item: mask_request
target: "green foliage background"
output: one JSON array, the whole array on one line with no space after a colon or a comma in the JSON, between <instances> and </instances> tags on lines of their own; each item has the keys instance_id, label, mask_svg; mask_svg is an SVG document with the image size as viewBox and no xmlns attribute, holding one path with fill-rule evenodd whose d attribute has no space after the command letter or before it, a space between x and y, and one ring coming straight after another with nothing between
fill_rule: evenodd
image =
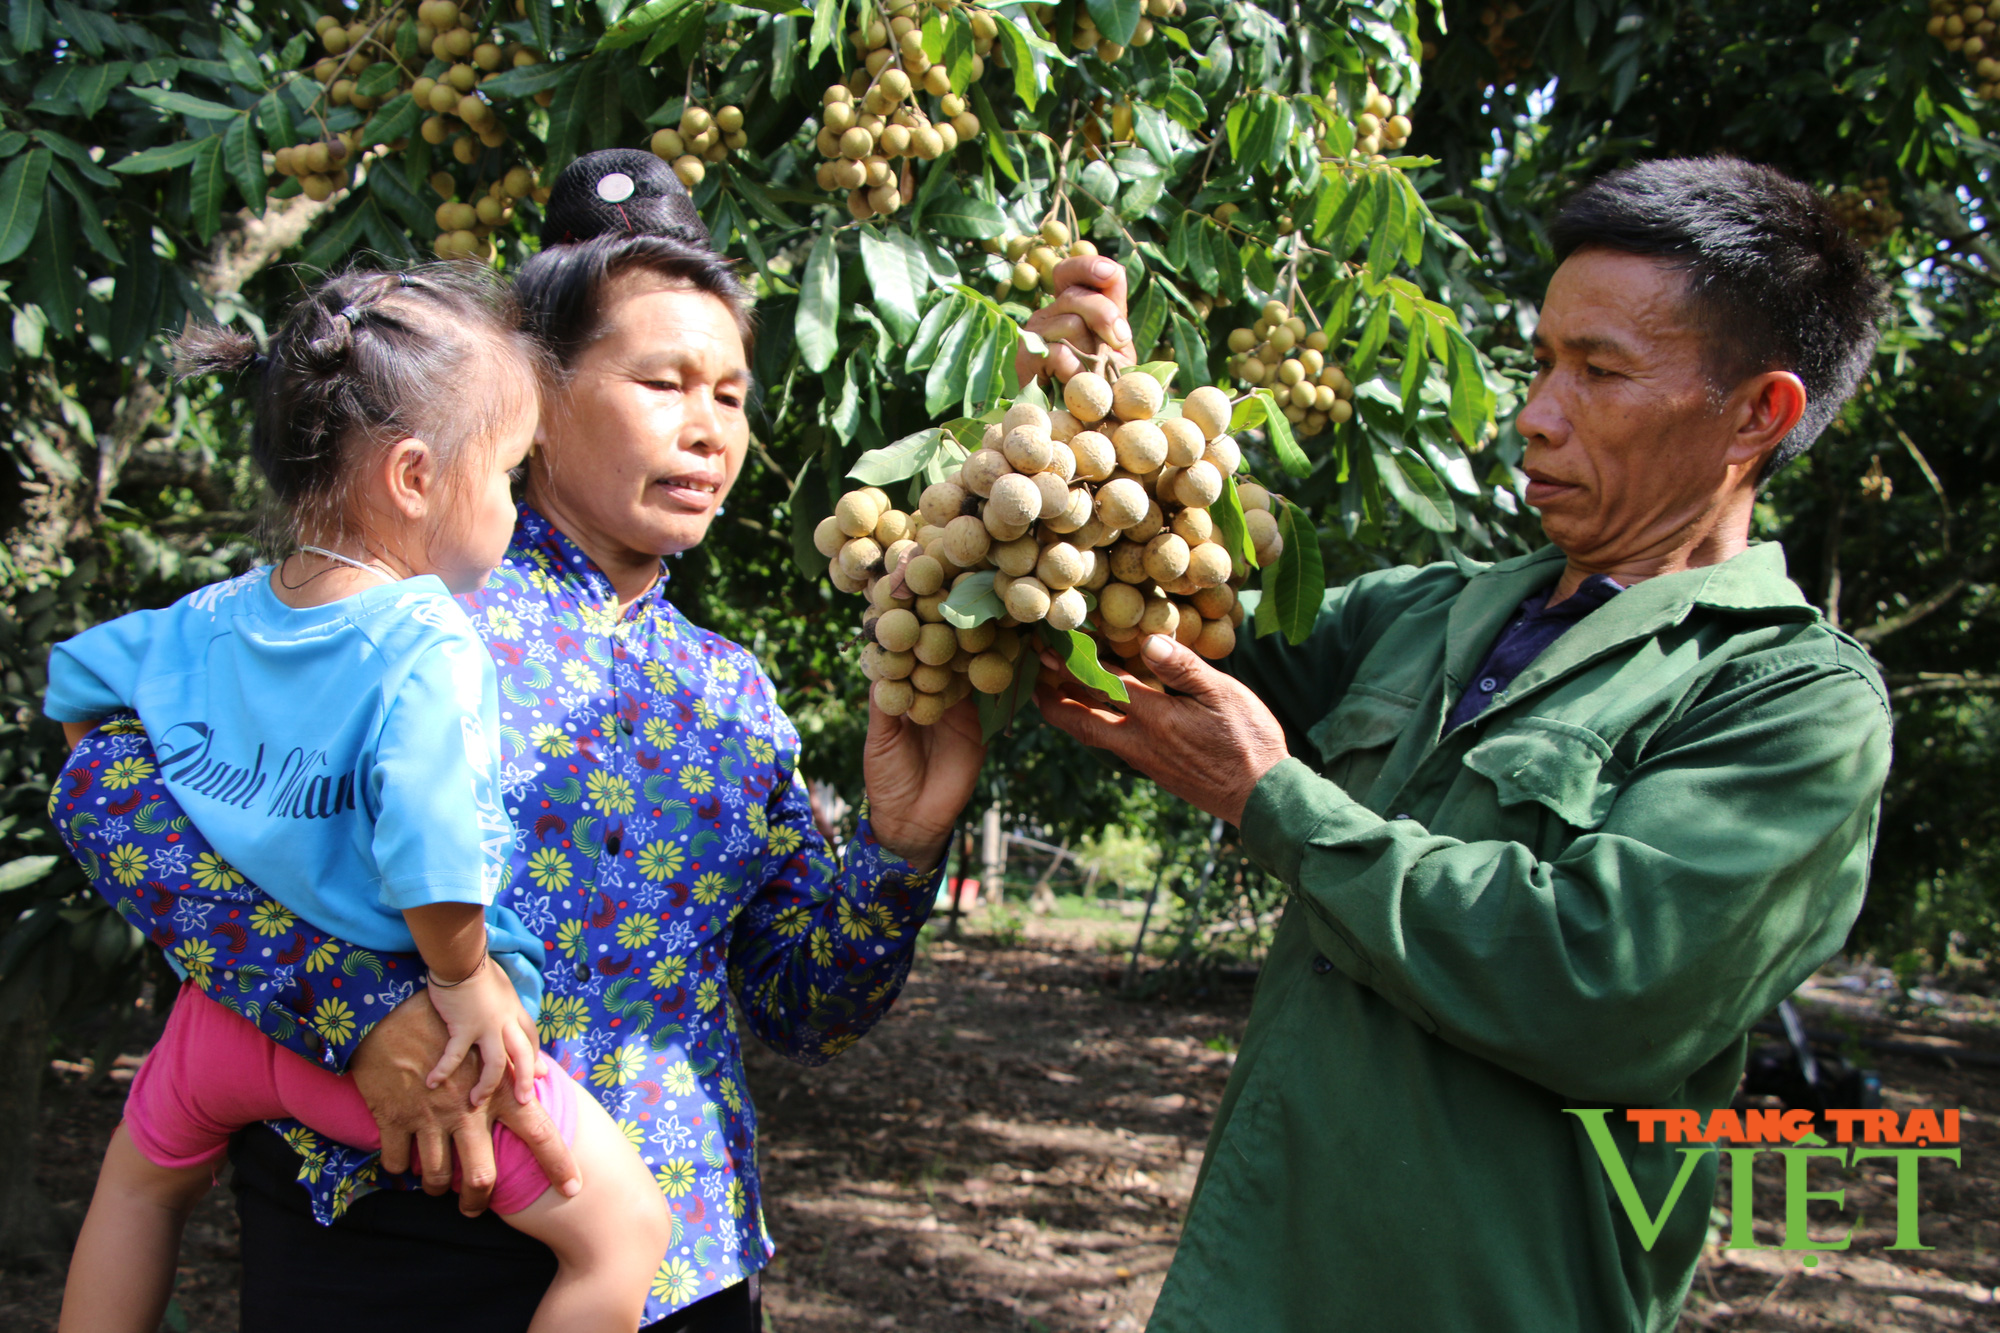
<instances>
[{"instance_id":1,"label":"green foliage background","mask_svg":"<svg viewBox=\"0 0 2000 1333\"><path fill-rule=\"evenodd\" d=\"M1880 654L1896 691L1898 753L1860 946L1934 968L1991 958L2000 942L1995 764L1995 339L2000 259L1991 235L1999 122L1924 29L1922 3L1786 0L1755 7L1684 0L1546 0L1507 20L1455 0L1202 0L1113 65L1067 46L1079 5L1000 5L1004 34L971 98L986 132L918 172L915 200L894 219L863 226L813 184L812 119L861 3L522 2L501 29L548 59L489 88L513 141L460 172L466 188L519 160L551 173L580 150L641 144L694 100L745 107L750 141L696 190L717 241L756 275L761 416L751 463L708 543L673 562L674 595L695 618L748 645L770 666L805 737L810 775L857 795L862 683L846 645L860 609L795 556L858 456L1013 393L1012 356L1026 304L993 294L1000 267L979 242L1034 230L1053 207L1128 268L1142 345L1180 363L1179 391L1220 375L1224 338L1273 293L1310 305L1358 385L1356 422L1282 451L1283 439L1248 435L1250 466L1317 526L1319 543L1295 542L1279 627L1296 629L1318 584L1401 561L1510 554L1539 540L1519 501L1519 440L1508 425L1527 381L1526 335L1551 266L1539 222L1569 189L1620 163L1667 153L1736 152L1835 190L1882 176L1906 222L1876 250L1898 308L1864 392L1812 454L1774 484L1757 517L1762 536L1783 540L1807 594ZM8 0L0 63L0 480L0 667L8 711L0 719L0 1022L28 995L62 1022L134 987L143 946L77 889L42 815L61 740L36 710L48 645L85 623L169 598L252 560L257 489L245 464L243 407L215 385L171 386L159 334L191 316L263 328L316 273L366 255L401 261L426 253L435 228L414 110L393 97L370 115L314 103L311 7L275 0L183 8L160 0ZM1099 757L1023 723L997 741L982 794L1059 833L1154 817L1189 824ZM371 160L351 189L317 205L269 170L269 151L324 128L409 147ZM1416 123L1404 159L1349 162L1350 118L1370 75ZM970 65L959 9L940 14L936 50L964 84ZM527 254L538 218L528 203L493 238L503 268ZM1083 7L1106 33L1130 30L1139 0L1091 0ZM1526 73L1502 71L1486 38L1497 19Z\"/></svg>"}]
</instances>

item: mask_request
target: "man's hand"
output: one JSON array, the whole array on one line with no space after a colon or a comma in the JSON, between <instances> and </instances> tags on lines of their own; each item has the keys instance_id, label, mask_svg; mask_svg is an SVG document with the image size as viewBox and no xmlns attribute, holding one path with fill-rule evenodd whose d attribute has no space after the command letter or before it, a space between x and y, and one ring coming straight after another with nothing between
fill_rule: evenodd
<instances>
[{"instance_id":1,"label":"man's hand","mask_svg":"<svg viewBox=\"0 0 2000 1333\"><path fill-rule=\"evenodd\" d=\"M1015 372L1024 386L1045 369L1064 382L1100 350L1108 350L1110 365L1122 367L1136 364L1136 352L1132 344L1126 274L1122 266L1109 258L1085 256L1065 260L1052 269L1051 278L1057 296L1027 319L1024 328L1041 336L1050 345L1046 359L1027 350L1025 343L1017 352Z\"/></svg>"},{"instance_id":2,"label":"man's hand","mask_svg":"<svg viewBox=\"0 0 2000 1333\"><path fill-rule=\"evenodd\" d=\"M935 726L919 726L903 716L889 716L870 703L870 722L864 749L864 775L870 803L869 819L877 840L886 850L907 861L921 873L928 873L943 857L947 839L973 789L986 753L977 708L969 699L951 707Z\"/></svg>"},{"instance_id":3,"label":"man's hand","mask_svg":"<svg viewBox=\"0 0 2000 1333\"><path fill-rule=\"evenodd\" d=\"M1102 702L1102 696L1080 685L1053 654L1043 651L1044 670L1037 681L1037 702L1046 721L1088 745L1112 751L1167 789L1203 810L1238 826L1248 797L1263 775L1289 755L1281 726L1271 712L1247 687L1215 669L1170 636L1152 635L1141 650L1145 663L1173 693L1163 693L1112 667L1132 697L1120 712Z\"/></svg>"},{"instance_id":4,"label":"man's hand","mask_svg":"<svg viewBox=\"0 0 2000 1333\"><path fill-rule=\"evenodd\" d=\"M349 1073L381 1130L383 1169L396 1174L410 1169L413 1143L427 1194L440 1195L452 1186L455 1146L460 1173L460 1211L472 1217L487 1209L496 1180L491 1134L494 1122L505 1123L529 1148L549 1181L570 1197L582 1187L579 1172L557 1128L537 1101L516 1101L509 1080L482 1106L474 1106L469 1098L482 1070L476 1051L433 1090L425 1081L445 1048L450 1034L423 991L398 1006L363 1040L350 1063Z\"/></svg>"}]
</instances>

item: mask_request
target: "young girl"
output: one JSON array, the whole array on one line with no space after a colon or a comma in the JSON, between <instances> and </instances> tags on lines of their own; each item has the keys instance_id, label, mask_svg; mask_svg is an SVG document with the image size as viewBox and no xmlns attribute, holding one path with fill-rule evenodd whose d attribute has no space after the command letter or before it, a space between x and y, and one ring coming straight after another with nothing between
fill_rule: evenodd
<instances>
[{"instance_id":1,"label":"young girl","mask_svg":"<svg viewBox=\"0 0 2000 1333\"><path fill-rule=\"evenodd\" d=\"M285 516L292 550L278 565L199 590L166 609L126 616L66 641L52 654L46 710L76 741L109 712L135 710L156 748L163 781L222 856L312 927L366 949L420 953L450 1042L428 1080L436 1087L476 1048L482 1063L475 1104L510 1076L518 1098L538 1097L569 1140L586 1186L569 1197L551 1188L520 1140L498 1136L495 1211L554 1250L560 1265L531 1329L628 1333L638 1325L650 1279L670 1241L665 1205L644 1167L600 1105L538 1054L531 1009L540 1005L542 946L497 899L514 837L497 789L497 689L491 659L453 595L476 590L502 558L516 518L509 483L535 438L541 362L494 283L480 273L437 265L398 274L356 272L329 281L302 300L265 356L246 335L191 329L178 343L180 373L250 369L256 377L252 453ZM338 1142L379 1149L377 1126L351 1082L277 1046L190 983L183 988L162 1038L135 1078L72 1261L61 1323L64 1333L156 1330L170 1292L183 1222L208 1187L232 1131L263 1119L294 1118Z\"/></svg>"}]
</instances>

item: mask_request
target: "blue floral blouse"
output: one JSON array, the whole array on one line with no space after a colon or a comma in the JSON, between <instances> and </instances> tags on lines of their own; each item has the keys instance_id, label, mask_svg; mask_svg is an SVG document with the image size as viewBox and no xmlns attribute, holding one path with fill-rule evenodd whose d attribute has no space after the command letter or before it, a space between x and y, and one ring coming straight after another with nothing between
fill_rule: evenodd
<instances>
[{"instance_id":1,"label":"blue floral blouse","mask_svg":"<svg viewBox=\"0 0 2000 1333\"><path fill-rule=\"evenodd\" d=\"M921 875L877 845L865 820L837 864L815 827L797 765L799 740L762 669L743 648L691 624L664 597L664 580L620 614L608 578L546 519L523 505L508 557L479 592L461 599L497 662L504 784L515 829L511 887L501 897L543 941L547 990L539 1023L545 1050L603 1103L653 1171L674 1217L672 1244L657 1272L646 1317L652 1323L764 1266L773 1249L762 1214L752 1108L745 1089L737 1014L767 1043L801 1063L820 1064L854 1045L890 1007L903 984L941 872ZM162 788L150 744L134 718L104 725L74 752L50 811L99 891L163 950L183 975L283 1044L339 1070L374 1024L423 983L420 959L363 950L311 930L215 855ZM381 1182L374 1157L285 1124L322 1222Z\"/></svg>"}]
</instances>

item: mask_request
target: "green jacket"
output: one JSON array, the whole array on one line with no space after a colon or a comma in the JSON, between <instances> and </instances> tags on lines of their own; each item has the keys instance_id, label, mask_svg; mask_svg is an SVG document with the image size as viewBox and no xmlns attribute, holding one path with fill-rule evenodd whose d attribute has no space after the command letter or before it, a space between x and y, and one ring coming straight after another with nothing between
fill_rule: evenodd
<instances>
[{"instance_id":1,"label":"green jacket","mask_svg":"<svg viewBox=\"0 0 2000 1333\"><path fill-rule=\"evenodd\" d=\"M1890 753L1889 700L1870 657L1807 604L1768 543L1720 564L1637 583L1571 627L1475 721L1440 739L1446 713L1522 599L1555 581L1564 564L1554 547L1489 567L1468 560L1373 573L1327 595L1312 637L1295 649L1276 636L1243 644L1227 664L1283 722L1292 754L1260 780L1242 816L1246 852L1291 889L1151 1333L1670 1330L1705 1238L1717 1159L1708 1155L1650 1253L1642 1247L1572 1107L1718 1107L1730 1101L1744 1065L1747 1029L1840 947L1861 903ZM1645 1206L1657 1211L1681 1163L1675 1145L1640 1145L1620 1108L1611 1119Z\"/></svg>"}]
</instances>

